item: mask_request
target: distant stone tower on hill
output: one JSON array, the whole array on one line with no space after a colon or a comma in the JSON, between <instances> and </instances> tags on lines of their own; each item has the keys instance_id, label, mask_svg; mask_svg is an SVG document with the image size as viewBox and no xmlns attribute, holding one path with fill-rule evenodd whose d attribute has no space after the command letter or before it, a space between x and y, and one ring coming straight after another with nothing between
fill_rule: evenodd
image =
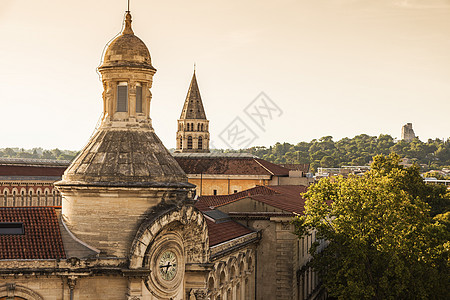
<instances>
[{"instance_id":1,"label":"distant stone tower on hill","mask_svg":"<svg viewBox=\"0 0 450 300\"><path fill-rule=\"evenodd\" d=\"M409 142L415 139L416 137L414 131L412 127L412 123L408 123L402 127L401 138L401 139L406 141Z\"/></svg>"},{"instance_id":2,"label":"distant stone tower on hill","mask_svg":"<svg viewBox=\"0 0 450 300\"><path fill-rule=\"evenodd\" d=\"M178 122L177 139L176 152L183 152L206 153L210 153L209 146L210 135L209 132L209 120L207 120L200 93L196 78L195 69L189 88L180 118Z\"/></svg>"}]
</instances>

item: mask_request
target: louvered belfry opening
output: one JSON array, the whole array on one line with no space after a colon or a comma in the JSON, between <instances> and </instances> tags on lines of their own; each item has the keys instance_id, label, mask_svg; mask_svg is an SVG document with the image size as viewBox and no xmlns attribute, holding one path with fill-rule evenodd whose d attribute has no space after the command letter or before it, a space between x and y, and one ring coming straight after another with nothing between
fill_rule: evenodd
<instances>
[{"instance_id":1,"label":"louvered belfry opening","mask_svg":"<svg viewBox=\"0 0 450 300\"><path fill-rule=\"evenodd\" d=\"M119 85L117 87L117 107L116 111L119 112L127 112L128 110L128 86L125 84L127 83L119 83Z\"/></svg>"},{"instance_id":2,"label":"louvered belfry opening","mask_svg":"<svg viewBox=\"0 0 450 300\"><path fill-rule=\"evenodd\" d=\"M143 112L142 107L142 87L141 85L137 85L136 88L136 113L141 113Z\"/></svg>"}]
</instances>

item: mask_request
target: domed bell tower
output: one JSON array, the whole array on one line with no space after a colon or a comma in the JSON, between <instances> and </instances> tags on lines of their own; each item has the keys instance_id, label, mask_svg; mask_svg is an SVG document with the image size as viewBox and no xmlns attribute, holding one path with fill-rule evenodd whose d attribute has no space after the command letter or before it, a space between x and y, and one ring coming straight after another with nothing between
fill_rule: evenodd
<instances>
[{"instance_id":1,"label":"domed bell tower","mask_svg":"<svg viewBox=\"0 0 450 300\"><path fill-rule=\"evenodd\" d=\"M99 68L102 78L104 89L103 97L104 105L104 126L119 126L120 123L127 122L127 126L132 126L133 123L148 123L151 127L150 112L151 93L150 89L152 85L153 76L157 70L152 65L149 51L144 43L138 37L134 35L131 24L131 14L127 12L125 20L125 27L122 34L110 44L105 54L103 63Z\"/></svg>"},{"instance_id":2,"label":"domed bell tower","mask_svg":"<svg viewBox=\"0 0 450 300\"><path fill-rule=\"evenodd\" d=\"M55 184L63 196L62 211L63 221L67 227L78 239L102 252L105 256L127 257L132 242L142 222L150 212L169 207L180 207L192 201L193 185L188 183L186 175L156 135L152 126L150 116L150 104L152 96L150 90L156 69L152 65L148 47L133 33L131 14L126 12L124 31L107 48L102 65L99 68L104 89L103 94L103 118L100 126L84 148L64 173L62 180Z\"/></svg>"}]
</instances>

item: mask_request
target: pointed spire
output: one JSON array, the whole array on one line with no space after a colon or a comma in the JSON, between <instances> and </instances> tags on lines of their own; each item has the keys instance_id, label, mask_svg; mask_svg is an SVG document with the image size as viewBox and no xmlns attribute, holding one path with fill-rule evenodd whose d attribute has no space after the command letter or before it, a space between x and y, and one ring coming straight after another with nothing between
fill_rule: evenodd
<instances>
[{"instance_id":1,"label":"pointed spire","mask_svg":"<svg viewBox=\"0 0 450 300\"><path fill-rule=\"evenodd\" d=\"M206 119L206 115L204 109L197 81L194 67L194 72L189 88L184 105L183 110L181 114L180 119Z\"/></svg>"},{"instance_id":2,"label":"pointed spire","mask_svg":"<svg viewBox=\"0 0 450 300\"><path fill-rule=\"evenodd\" d=\"M128 10L125 19L125 27L122 34L134 34L134 33L131 26L132 20L131 14Z\"/></svg>"}]
</instances>

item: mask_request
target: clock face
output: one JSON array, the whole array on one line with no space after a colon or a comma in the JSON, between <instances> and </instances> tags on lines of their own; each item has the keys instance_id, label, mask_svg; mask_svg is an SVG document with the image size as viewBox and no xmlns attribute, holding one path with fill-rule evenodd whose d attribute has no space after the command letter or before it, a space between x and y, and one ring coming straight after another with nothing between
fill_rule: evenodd
<instances>
[{"instance_id":1,"label":"clock face","mask_svg":"<svg viewBox=\"0 0 450 300\"><path fill-rule=\"evenodd\" d=\"M159 272L161 276L163 279L168 281L172 280L175 276L177 272L177 259L175 253L169 250L170 251L164 251L160 257L158 266L159 268Z\"/></svg>"}]
</instances>

